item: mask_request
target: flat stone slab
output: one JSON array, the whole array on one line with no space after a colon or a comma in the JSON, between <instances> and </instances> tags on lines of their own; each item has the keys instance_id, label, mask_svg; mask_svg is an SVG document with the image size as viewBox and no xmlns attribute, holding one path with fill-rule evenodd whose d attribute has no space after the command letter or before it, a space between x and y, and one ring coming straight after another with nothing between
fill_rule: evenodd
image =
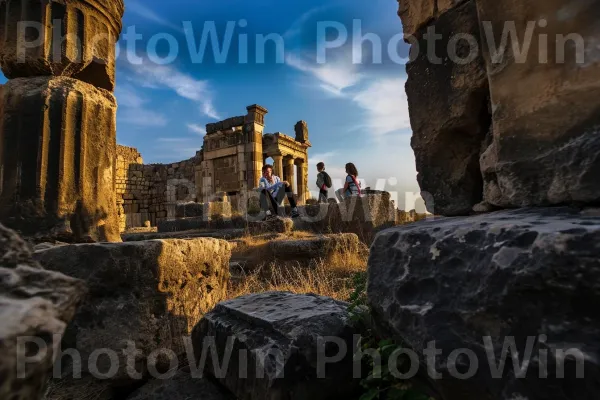
<instances>
[{"instance_id":1,"label":"flat stone slab","mask_svg":"<svg viewBox=\"0 0 600 400\"><path fill-rule=\"evenodd\" d=\"M429 342L435 341L436 348L443 352L437 356L436 369L444 378L433 382L444 399L491 399L495 400L524 399L600 399L600 322L598 311L600 300L600 218L584 215L577 210L566 208L544 208L512 210L461 218L443 218L386 230L378 235L372 247L369 261L368 296L376 324L390 336L404 343L423 357ZM529 340L533 354L526 379L518 379L512 367L506 369L502 379L492 379L483 337L491 338L490 354L499 362L504 345L513 337L522 360ZM476 354L480 367L471 379L455 379L449 361L451 352L459 349L467 349ZM580 354L584 369L584 379L575 379L575 364L571 358L565 362L565 379L558 378L555 372L564 359L556 349L573 349ZM461 373L472 364L468 357L458 358ZM547 368L540 364L540 351L547 352ZM547 380L538 378L545 369L549 372Z\"/></svg>"},{"instance_id":2,"label":"flat stone slab","mask_svg":"<svg viewBox=\"0 0 600 400\"><path fill-rule=\"evenodd\" d=\"M298 295L281 292L272 292L245 296L218 304L212 312L208 313L194 329L192 335L195 359L200 360L203 351L209 352L205 371L215 377L239 399L302 400L341 399L352 394L354 388L352 382L352 351L348 350L342 361L325 366L322 379L318 379L317 366L320 359L318 337L336 336L351 350L354 330L351 325L346 303L314 295ZM224 371L216 371L208 345L214 340L219 356L226 352L228 337L233 350L228 368ZM246 379L240 376L240 368L246 372ZM328 345L325 352L333 351Z\"/></svg>"}]
</instances>

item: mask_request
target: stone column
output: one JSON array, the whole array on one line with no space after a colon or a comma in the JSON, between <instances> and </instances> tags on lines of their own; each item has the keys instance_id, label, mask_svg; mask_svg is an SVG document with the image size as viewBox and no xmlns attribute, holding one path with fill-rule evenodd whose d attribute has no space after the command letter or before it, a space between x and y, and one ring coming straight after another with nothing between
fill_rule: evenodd
<instances>
[{"instance_id":1,"label":"stone column","mask_svg":"<svg viewBox=\"0 0 600 400\"><path fill-rule=\"evenodd\" d=\"M295 177L294 176L294 159L291 157L289 157L284 160L285 163L284 168L284 180L288 181L289 182L292 189L294 188Z\"/></svg>"},{"instance_id":2,"label":"stone column","mask_svg":"<svg viewBox=\"0 0 600 400\"><path fill-rule=\"evenodd\" d=\"M0 56L3 74L10 79L1 98L3 113L0 122L0 159L3 165L2 190L0 197L0 221L27 234L43 233L63 240L78 241L120 241L116 193L116 101L113 94L115 69L115 45L122 27L123 1L74 0L66 2L34 0L27 2L1 0L0 15L3 19L0 37ZM21 21L35 22L46 28L39 32L34 29L18 30ZM62 32L64 40L53 40L52 35L56 31ZM40 42L34 47L29 38L36 33ZM30 47L25 49L18 44L29 43Z\"/></svg>"},{"instance_id":3,"label":"stone column","mask_svg":"<svg viewBox=\"0 0 600 400\"><path fill-rule=\"evenodd\" d=\"M264 117L269 112L265 108L255 104L246 108L248 112L245 118L244 133L246 169L246 175L243 184L242 190L246 190L257 187L259 179L262 175L263 157L263 152L262 139L264 128Z\"/></svg>"},{"instance_id":4,"label":"stone column","mask_svg":"<svg viewBox=\"0 0 600 400\"><path fill-rule=\"evenodd\" d=\"M281 155L275 155L272 157L274 161L274 173L275 175L281 177L279 178L283 178L283 156Z\"/></svg>"},{"instance_id":5,"label":"stone column","mask_svg":"<svg viewBox=\"0 0 600 400\"><path fill-rule=\"evenodd\" d=\"M296 159L297 175L297 190L298 200L299 204L304 204L306 200L307 186L306 179L305 181L304 171L306 167L304 160L300 159Z\"/></svg>"}]
</instances>

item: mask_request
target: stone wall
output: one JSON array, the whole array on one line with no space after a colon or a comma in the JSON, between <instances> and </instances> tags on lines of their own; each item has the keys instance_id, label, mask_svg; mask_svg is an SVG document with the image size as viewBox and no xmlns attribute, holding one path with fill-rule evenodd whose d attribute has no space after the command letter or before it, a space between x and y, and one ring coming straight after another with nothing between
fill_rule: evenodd
<instances>
[{"instance_id":1,"label":"stone wall","mask_svg":"<svg viewBox=\"0 0 600 400\"><path fill-rule=\"evenodd\" d=\"M152 226L156 226L162 220L175 217L175 207L178 202L191 202L196 201L195 173L200 157L196 156L191 159L171 164L156 164L144 165L141 154L134 148L118 146L116 182L117 194L117 204L119 212L120 231L130 228L143 226L148 220Z\"/></svg>"}]
</instances>

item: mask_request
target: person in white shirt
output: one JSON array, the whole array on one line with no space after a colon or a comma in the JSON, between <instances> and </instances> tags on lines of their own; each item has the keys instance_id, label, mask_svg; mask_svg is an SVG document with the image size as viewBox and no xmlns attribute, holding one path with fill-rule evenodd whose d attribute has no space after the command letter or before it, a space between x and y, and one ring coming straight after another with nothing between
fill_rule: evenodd
<instances>
[{"instance_id":1,"label":"person in white shirt","mask_svg":"<svg viewBox=\"0 0 600 400\"><path fill-rule=\"evenodd\" d=\"M281 181L281 179L273 174L273 166L268 164L263 167L262 171L263 175L259 181L259 185L261 209L266 212L266 219L273 215L271 210L271 206L277 215L279 207L283 202L284 198L287 197L292 209L291 217L295 218L299 216L297 206L291 186L288 181Z\"/></svg>"}]
</instances>

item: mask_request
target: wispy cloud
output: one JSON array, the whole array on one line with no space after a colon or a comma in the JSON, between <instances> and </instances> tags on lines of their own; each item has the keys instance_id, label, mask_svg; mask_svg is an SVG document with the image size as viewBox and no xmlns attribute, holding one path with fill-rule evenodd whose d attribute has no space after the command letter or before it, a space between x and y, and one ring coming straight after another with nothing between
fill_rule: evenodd
<instances>
[{"instance_id":1,"label":"wispy cloud","mask_svg":"<svg viewBox=\"0 0 600 400\"><path fill-rule=\"evenodd\" d=\"M383 79L375 79L362 90L356 93L353 97L353 101L361 108L366 111L366 119L365 128L369 130L373 135L379 136L411 128L408 107L408 103L405 88L406 79L400 78L385 78Z\"/></svg>"},{"instance_id":2,"label":"wispy cloud","mask_svg":"<svg viewBox=\"0 0 600 400\"><path fill-rule=\"evenodd\" d=\"M206 131L205 127L202 126L198 124L187 124L188 129L192 132L202 136L206 135L207 132Z\"/></svg>"},{"instance_id":3,"label":"wispy cloud","mask_svg":"<svg viewBox=\"0 0 600 400\"><path fill-rule=\"evenodd\" d=\"M129 0L127 3L127 10L138 16L147 20L172 29L178 31L183 32L183 26L178 26L162 17L150 8L144 5L139 2Z\"/></svg>"},{"instance_id":4,"label":"wispy cloud","mask_svg":"<svg viewBox=\"0 0 600 400\"><path fill-rule=\"evenodd\" d=\"M119 120L122 122L140 127L162 127L166 126L168 122L166 117L160 113L147 108L148 101L143 98L131 85L121 85L117 87L115 94L119 105Z\"/></svg>"},{"instance_id":5,"label":"wispy cloud","mask_svg":"<svg viewBox=\"0 0 600 400\"><path fill-rule=\"evenodd\" d=\"M315 60L311 60L307 57L293 53L289 53L286 57L286 64L293 68L308 74L317 80L318 87L330 94L337 96L342 96L345 90L357 84L361 79L361 75L357 70L356 66L344 59L345 57L340 58L324 64L318 64Z\"/></svg>"},{"instance_id":6,"label":"wispy cloud","mask_svg":"<svg viewBox=\"0 0 600 400\"><path fill-rule=\"evenodd\" d=\"M172 90L181 97L198 103L200 112L212 119L219 120L220 116L216 110L213 103L213 94L210 88L209 82L205 80L199 80L190 75L184 73L171 66L156 65L149 62L145 62L141 65L136 65L132 69L137 76L137 81L146 87L154 89L166 88Z\"/></svg>"},{"instance_id":7,"label":"wispy cloud","mask_svg":"<svg viewBox=\"0 0 600 400\"><path fill-rule=\"evenodd\" d=\"M283 36L286 40L294 37L302 33L302 30L304 26L312 17L321 12L332 7L329 5L327 6L319 6L311 9L303 14L297 19L296 19L284 34Z\"/></svg>"}]
</instances>

